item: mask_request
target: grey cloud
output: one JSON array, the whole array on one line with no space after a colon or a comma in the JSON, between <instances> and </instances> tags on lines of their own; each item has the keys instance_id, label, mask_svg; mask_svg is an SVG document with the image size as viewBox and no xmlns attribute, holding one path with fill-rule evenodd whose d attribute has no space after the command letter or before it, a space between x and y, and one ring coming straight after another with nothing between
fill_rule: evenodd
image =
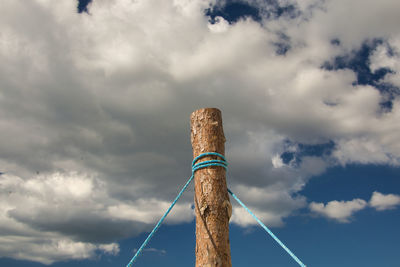
<instances>
[{"instance_id":1,"label":"grey cloud","mask_svg":"<svg viewBox=\"0 0 400 267\"><path fill-rule=\"evenodd\" d=\"M51 232L55 232L65 236L70 236L73 240L91 243L100 244L115 242L123 238L135 236L144 231L148 231L151 226L142 222L136 221L130 221L116 220L112 218L103 217L98 215L98 211L89 211L81 209L76 213L67 215L64 213L69 213L72 208L65 207L61 210L53 210L47 206L46 210L35 210L35 214L30 214L21 210L14 209L8 212L9 216L17 221L28 225L38 231Z\"/></svg>"}]
</instances>

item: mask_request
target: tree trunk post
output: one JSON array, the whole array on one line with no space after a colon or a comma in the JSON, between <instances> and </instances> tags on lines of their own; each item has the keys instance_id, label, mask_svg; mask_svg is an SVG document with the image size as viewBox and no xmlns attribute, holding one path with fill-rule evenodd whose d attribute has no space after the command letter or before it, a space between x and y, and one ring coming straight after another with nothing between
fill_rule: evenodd
<instances>
[{"instance_id":1,"label":"tree trunk post","mask_svg":"<svg viewBox=\"0 0 400 267\"><path fill-rule=\"evenodd\" d=\"M231 267L231 259L229 237L229 221L232 210L227 190L226 177L226 172L224 168L219 166L213 166L196 171L195 176L195 195L194 200L195 204L196 224L196 267ZM191 140L194 158L203 153L208 152L215 152L225 155L225 138L223 130L221 111L215 108L205 108L194 111L191 115ZM214 159L219 159L215 156L208 156L199 160L199 162Z\"/></svg>"}]
</instances>

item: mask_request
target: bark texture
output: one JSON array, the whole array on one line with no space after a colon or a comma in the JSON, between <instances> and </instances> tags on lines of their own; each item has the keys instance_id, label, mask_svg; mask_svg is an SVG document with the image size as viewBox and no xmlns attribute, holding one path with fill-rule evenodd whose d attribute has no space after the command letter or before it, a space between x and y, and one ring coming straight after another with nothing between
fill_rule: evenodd
<instances>
[{"instance_id":1,"label":"bark texture","mask_svg":"<svg viewBox=\"0 0 400 267\"><path fill-rule=\"evenodd\" d=\"M226 173L223 167L216 166L198 170L195 174L195 194L196 230L196 267L231 267L231 259L229 237L229 221L232 210L227 190L226 179ZM194 158L203 153L208 152L215 152L225 155L225 138L223 130L221 112L215 108L204 108L196 111L191 114L191 139ZM213 155L199 160L199 162L212 159L219 159Z\"/></svg>"}]
</instances>

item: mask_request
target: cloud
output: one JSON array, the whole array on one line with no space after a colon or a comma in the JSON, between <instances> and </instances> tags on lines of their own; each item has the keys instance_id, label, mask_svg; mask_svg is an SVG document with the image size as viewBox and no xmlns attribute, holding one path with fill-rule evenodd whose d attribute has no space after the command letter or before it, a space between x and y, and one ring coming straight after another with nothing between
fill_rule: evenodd
<instances>
[{"instance_id":1,"label":"cloud","mask_svg":"<svg viewBox=\"0 0 400 267\"><path fill-rule=\"evenodd\" d=\"M360 199L354 199L350 201L336 201L336 200L328 202L327 204L312 202L309 205L310 210L315 213L327 217L327 218L336 220L342 223L346 223L350 222L350 220L353 214L363 209L367 206L367 201Z\"/></svg>"},{"instance_id":2,"label":"cloud","mask_svg":"<svg viewBox=\"0 0 400 267\"><path fill-rule=\"evenodd\" d=\"M393 209L400 205L400 197L399 195L391 194L386 194L386 195L376 191L373 193L369 203L371 207L375 208L376 210L381 211L391 209Z\"/></svg>"},{"instance_id":3,"label":"cloud","mask_svg":"<svg viewBox=\"0 0 400 267\"><path fill-rule=\"evenodd\" d=\"M149 202L141 200L131 203L121 201L110 196L106 191L105 185L94 177L76 173L65 174L57 173L49 176L43 175L33 177L25 181L19 177L6 174L0 176L0 195L1 205L0 228L2 232L0 239L0 252L2 256L38 261L47 264L66 259L80 259L93 258L100 254L118 255L120 246L115 242L122 238L131 236L150 229L166 209L169 203L154 199ZM190 204L177 204L176 208L171 213L171 217L166 223L182 222L192 220L193 216Z\"/></svg>"},{"instance_id":4,"label":"cloud","mask_svg":"<svg viewBox=\"0 0 400 267\"><path fill-rule=\"evenodd\" d=\"M399 75L396 63L384 54L391 46L397 51L399 35L398 19L399 1L301 1L276 1L272 7L265 6L265 1L248 1L260 11L261 22L246 18L230 24L223 18L213 25L203 11L216 1L99 0L90 2L89 13L76 13L76 2L67 0L59 1L38 0L26 2L3 0L0 15L0 131L1 226L0 252L1 256L19 257L14 251L23 251L24 258L48 263L73 257L73 247L82 247L80 258L90 258L105 246L113 246L120 239L149 230L190 174L191 150L189 136L189 114L196 109L207 106L219 107L223 113L229 169L228 186L264 220L275 226L284 225L284 219L306 205L305 199L297 194L311 178L336 164L373 163L399 165L400 152L399 139L400 100L398 94L393 94L391 110L381 113L380 103L387 99L372 85L356 85L357 74L352 69L330 70L321 67L326 62L360 48L366 39L379 38L388 41L371 55L371 69L386 66L395 70L382 79L396 86ZM334 142L330 155L302 155L297 165L278 160L287 149L287 139L294 144L318 145ZM174 209L169 223L187 222L193 218L190 208L194 189L189 189ZM242 216L240 207L234 205L232 221L243 226L254 223ZM267 12L276 12L278 6L293 6L296 15L267 16ZM288 50L284 53L276 53L282 42ZM328 206L318 204L317 209L326 211ZM250 190L257 198L248 196ZM16 13L25 19L16 19ZM347 23L349 16L354 23Z\"/></svg>"},{"instance_id":5,"label":"cloud","mask_svg":"<svg viewBox=\"0 0 400 267\"><path fill-rule=\"evenodd\" d=\"M118 244L113 243L111 244L99 245L99 249L103 251L104 253L112 255L118 255L120 251L119 246Z\"/></svg>"},{"instance_id":6,"label":"cloud","mask_svg":"<svg viewBox=\"0 0 400 267\"><path fill-rule=\"evenodd\" d=\"M305 198L301 196L297 197L293 197L283 189L276 186L272 188L264 189L253 187L239 186L233 191L252 211L261 221L270 226L283 226L283 218L288 217L292 212L305 206L306 202ZM250 225L256 225L257 223L251 215L249 215L247 211L236 203L236 201L232 199L233 211L231 222L244 227Z\"/></svg>"},{"instance_id":7,"label":"cloud","mask_svg":"<svg viewBox=\"0 0 400 267\"><path fill-rule=\"evenodd\" d=\"M311 202L309 205L309 209L314 213L337 221L343 223L348 223L354 214L359 211L369 206L379 211L393 209L400 205L400 196L395 194L386 194L386 195L376 191L374 191L369 202L361 199L354 199L350 201L340 201L334 200L329 202L325 204L323 203Z\"/></svg>"},{"instance_id":8,"label":"cloud","mask_svg":"<svg viewBox=\"0 0 400 267\"><path fill-rule=\"evenodd\" d=\"M74 259L79 260L93 258L100 253L117 255L119 251L119 244L114 243L103 245L94 245L90 243L81 242L77 242L69 239L65 239L61 236L41 233L37 232L35 236L2 235L0 238L0 248L2 257L8 257L16 259L34 261L49 265L55 262Z\"/></svg>"}]
</instances>

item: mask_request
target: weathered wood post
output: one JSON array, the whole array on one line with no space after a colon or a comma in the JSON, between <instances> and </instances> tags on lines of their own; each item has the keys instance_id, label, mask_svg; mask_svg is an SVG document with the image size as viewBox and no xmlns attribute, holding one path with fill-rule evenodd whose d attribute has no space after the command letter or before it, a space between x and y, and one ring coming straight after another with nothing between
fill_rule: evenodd
<instances>
[{"instance_id":1,"label":"weathered wood post","mask_svg":"<svg viewBox=\"0 0 400 267\"><path fill-rule=\"evenodd\" d=\"M198 170L195 174L195 195L194 199L195 203L196 223L196 267L231 267L231 261L229 237L229 221L232 211L227 190L226 177L226 170L222 167L214 166ZM225 138L223 130L221 111L215 108L205 108L194 111L191 115L191 140L194 158L203 153L208 152L216 152L224 155L225 151ZM219 158L214 156L209 156L199 160L201 161Z\"/></svg>"}]
</instances>

